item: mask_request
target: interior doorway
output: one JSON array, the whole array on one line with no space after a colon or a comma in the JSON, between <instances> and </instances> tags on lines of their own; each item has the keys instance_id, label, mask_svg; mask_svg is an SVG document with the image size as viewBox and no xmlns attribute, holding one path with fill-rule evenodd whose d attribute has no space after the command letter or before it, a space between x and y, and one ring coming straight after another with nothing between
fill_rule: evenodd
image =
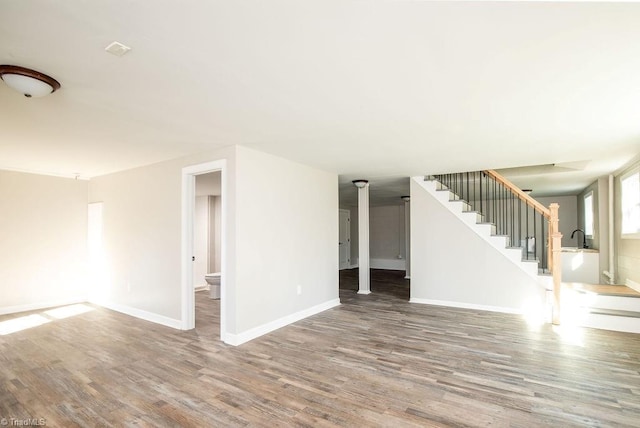
<instances>
[{"instance_id":1,"label":"interior doorway","mask_svg":"<svg viewBox=\"0 0 640 428\"><path fill-rule=\"evenodd\" d=\"M194 229L193 268L193 280L195 295L195 327L200 335L219 337L220 301L221 257L221 171L216 171L203 174L196 175L195 194Z\"/></svg>"},{"instance_id":2,"label":"interior doorway","mask_svg":"<svg viewBox=\"0 0 640 428\"><path fill-rule=\"evenodd\" d=\"M219 338L225 341L227 304L226 293L226 202L226 160L219 160L183 168L182 173L182 328L187 331L196 327L196 318L202 323L211 325L219 321ZM211 274L219 274L218 296L211 296L211 286L205 278ZM203 312L196 315L196 307ZM219 310L219 315L210 312Z\"/></svg>"},{"instance_id":3,"label":"interior doorway","mask_svg":"<svg viewBox=\"0 0 640 428\"><path fill-rule=\"evenodd\" d=\"M351 267L351 258L350 225L350 211L345 209L339 209L339 270L347 269Z\"/></svg>"}]
</instances>

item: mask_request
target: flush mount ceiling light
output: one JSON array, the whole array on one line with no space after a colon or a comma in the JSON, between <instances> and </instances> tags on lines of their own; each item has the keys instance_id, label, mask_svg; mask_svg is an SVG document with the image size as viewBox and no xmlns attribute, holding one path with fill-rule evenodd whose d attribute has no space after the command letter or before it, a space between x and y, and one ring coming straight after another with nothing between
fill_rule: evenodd
<instances>
[{"instance_id":1,"label":"flush mount ceiling light","mask_svg":"<svg viewBox=\"0 0 640 428\"><path fill-rule=\"evenodd\" d=\"M51 77L40 72L19 66L7 65L0 65L0 77L8 86L29 98L34 97L41 97L52 93L61 87L60 83Z\"/></svg>"},{"instance_id":2,"label":"flush mount ceiling light","mask_svg":"<svg viewBox=\"0 0 640 428\"><path fill-rule=\"evenodd\" d=\"M363 188L368 184L368 180L358 179L360 180L353 180L352 183L358 188Z\"/></svg>"}]
</instances>

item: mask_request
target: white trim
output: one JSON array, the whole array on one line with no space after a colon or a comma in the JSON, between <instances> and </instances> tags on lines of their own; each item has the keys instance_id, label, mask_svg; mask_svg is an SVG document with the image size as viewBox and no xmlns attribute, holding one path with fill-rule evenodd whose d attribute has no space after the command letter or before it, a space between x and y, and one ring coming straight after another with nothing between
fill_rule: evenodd
<instances>
[{"instance_id":1,"label":"white trim","mask_svg":"<svg viewBox=\"0 0 640 428\"><path fill-rule=\"evenodd\" d=\"M628 279L626 279L625 284L628 287L638 292L640 292L640 283L638 283L632 280Z\"/></svg>"},{"instance_id":2,"label":"white trim","mask_svg":"<svg viewBox=\"0 0 640 428\"><path fill-rule=\"evenodd\" d=\"M227 230L227 214L226 209L228 196L226 159L212 161L182 168L182 227L181 231L182 279L182 288L181 323L180 327L183 331L195 328L195 303L193 279L193 265L192 261L193 243L193 222L195 199L195 176L206 173L220 171L221 175L221 228L222 232L221 243L221 277L220 334L221 340L226 341L226 319L228 300L226 296L227 275L223 273L228 272L226 252Z\"/></svg>"},{"instance_id":3,"label":"white trim","mask_svg":"<svg viewBox=\"0 0 640 428\"><path fill-rule=\"evenodd\" d=\"M314 306L267 323L238 334L226 334L225 343L235 346L237 346L278 329L308 317L340 305L340 299L334 299Z\"/></svg>"},{"instance_id":4,"label":"white trim","mask_svg":"<svg viewBox=\"0 0 640 428\"><path fill-rule=\"evenodd\" d=\"M467 303L450 301L435 300L416 298L410 298L409 302L414 303L450 307L468 309L486 311L503 313L512 314L522 315L523 311L512 308L483 305Z\"/></svg>"},{"instance_id":5,"label":"white trim","mask_svg":"<svg viewBox=\"0 0 640 428\"><path fill-rule=\"evenodd\" d=\"M90 301L90 303L130 316L176 329L181 329L182 325L182 321L132 307L104 301Z\"/></svg>"},{"instance_id":6,"label":"white trim","mask_svg":"<svg viewBox=\"0 0 640 428\"><path fill-rule=\"evenodd\" d=\"M405 259L370 259L370 267L373 269L396 270L404 271L406 267Z\"/></svg>"},{"instance_id":7,"label":"white trim","mask_svg":"<svg viewBox=\"0 0 640 428\"><path fill-rule=\"evenodd\" d=\"M10 306L0 307L0 315L10 314L30 311L62 306L88 302L85 296L80 298L74 298L50 301L29 304L21 305Z\"/></svg>"}]
</instances>

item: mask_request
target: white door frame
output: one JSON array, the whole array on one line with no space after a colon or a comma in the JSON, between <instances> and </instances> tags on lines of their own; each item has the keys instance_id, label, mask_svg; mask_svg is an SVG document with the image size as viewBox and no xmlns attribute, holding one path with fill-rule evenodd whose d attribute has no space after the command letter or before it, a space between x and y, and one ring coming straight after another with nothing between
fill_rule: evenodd
<instances>
[{"instance_id":1,"label":"white door frame","mask_svg":"<svg viewBox=\"0 0 640 428\"><path fill-rule=\"evenodd\" d=\"M350 260L351 258L351 244L350 240L351 236L350 225L350 214L351 214L350 210L344 209L339 209L339 213L343 212L347 213L347 219L348 219L346 227L347 229L347 243L345 243L348 248L347 254L348 262L348 266L343 268L340 264L340 259L339 262L339 270L351 268L352 264ZM340 223L340 218L339 221Z\"/></svg>"},{"instance_id":2,"label":"white door frame","mask_svg":"<svg viewBox=\"0 0 640 428\"><path fill-rule=\"evenodd\" d=\"M194 238L193 234L194 226L195 200L195 176L212 172L221 171L221 279L220 284L221 288L220 299L220 337L223 342L226 338L226 319L228 299L226 297L227 289L227 259L226 255L227 241L227 182L226 159L222 159L182 168L182 246L181 250L182 262L182 305L181 312L182 330L189 330L195 328L195 301L193 279L193 264L192 260L193 254Z\"/></svg>"}]
</instances>

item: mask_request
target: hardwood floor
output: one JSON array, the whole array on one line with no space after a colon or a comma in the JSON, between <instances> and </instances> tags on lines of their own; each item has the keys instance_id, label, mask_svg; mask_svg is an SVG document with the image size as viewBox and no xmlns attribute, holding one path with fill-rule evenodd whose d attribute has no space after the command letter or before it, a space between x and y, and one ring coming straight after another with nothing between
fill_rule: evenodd
<instances>
[{"instance_id":1,"label":"hardwood floor","mask_svg":"<svg viewBox=\"0 0 640 428\"><path fill-rule=\"evenodd\" d=\"M640 335L587 329L559 333L548 325L532 328L519 316L407 303L409 283L396 272L373 271L372 295L356 295L357 271L342 271L341 305L235 348L219 342L215 301L208 299L205 293L197 293L197 329L185 333L89 305L90 311L58 320L40 311L32 312L49 320L46 324L0 336L0 418L45 418L48 426L217 426L224 427L247 426L396 426L512 426L517 427L640 426ZM28 314L0 317L2 323Z\"/></svg>"}]
</instances>

